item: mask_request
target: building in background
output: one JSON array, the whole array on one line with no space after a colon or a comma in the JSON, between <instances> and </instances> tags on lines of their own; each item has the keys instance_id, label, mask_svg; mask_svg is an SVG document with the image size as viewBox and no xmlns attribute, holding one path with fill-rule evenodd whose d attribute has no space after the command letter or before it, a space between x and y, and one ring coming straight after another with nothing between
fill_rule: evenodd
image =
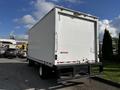
<instances>
[{"instance_id":1,"label":"building in background","mask_svg":"<svg viewBox=\"0 0 120 90\"><path fill-rule=\"evenodd\" d=\"M0 39L0 55L2 55L9 49L10 52L10 49L14 50L12 49L16 50L17 54L15 55L21 57L26 57L27 55L27 47L28 41L25 39L21 40L23 39Z\"/></svg>"}]
</instances>

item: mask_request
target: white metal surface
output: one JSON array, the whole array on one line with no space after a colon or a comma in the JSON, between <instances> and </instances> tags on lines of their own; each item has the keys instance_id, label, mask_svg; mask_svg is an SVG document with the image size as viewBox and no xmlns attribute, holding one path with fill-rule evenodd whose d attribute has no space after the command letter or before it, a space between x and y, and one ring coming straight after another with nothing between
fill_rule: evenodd
<instances>
[{"instance_id":1,"label":"white metal surface","mask_svg":"<svg viewBox=\"0 0 120 90\"><path fill-rule=\"evenodd\" d=\"M55 59L54 58L54 54L55 42L54 44L55 40L55 16L54 11L52 11L44 17L41 21L37 23L34 27L30 29L29 34L28 49L28 56L29 56L36 59L39 63L39 60L42 60L43 62L45 61L53 64Z\"/></svg>"},{"instance_id":2,"label":"white metal surface","mask_svg":"<svg viewBox=\"0 0 120 90\"><path fill-rule=\"evenodd\" d=\"M96 18L83 15L74 15L74 12L67 10L56 8L55 9L51 11L40 21L32 28L29 31L28 51L28 57L30 57L39 62L40 60L57 65L60 64L73 64L78 63L95 62L97 53L95 52L96 50L95 46L97 43L97 42L95 43L96 34L98 34L95 31L97 27L95 27ZM57 60L55 60L55 55L57 55ZM64 14L61 14L62 13Z\"/></svg>"},{"instance_id":3,"label":"white metal surface","mask_svg":"<svg viewBox=\"0 0 120 90\"><path fill-rule=\"evenodd\" d=\"M89 62L90 63L94 63L96 59L97 55L95 51L95 45L97 45L97 43L95 41L95 34L98 34L95 31L97 27L95 27L95 22L96 20L92 18L93 19L91 19L87 17L82 17L86 19L79 18L73 15L73 13L66 11L68 12L60 11L58 10L56 18L57 19L56 22L57 23L56 30L56 53L58 57L56 63L55 61L56 66L58 64L70 64L81 63L85 63ZM58 13L58 12L62 12L63 14Z\"/></svg>"}]
</instances>

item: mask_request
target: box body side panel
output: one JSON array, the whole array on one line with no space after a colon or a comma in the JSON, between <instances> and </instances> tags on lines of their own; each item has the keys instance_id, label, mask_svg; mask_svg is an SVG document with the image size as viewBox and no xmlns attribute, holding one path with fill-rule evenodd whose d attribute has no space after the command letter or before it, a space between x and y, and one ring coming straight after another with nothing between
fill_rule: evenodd
<instances>
[{"instance_id":1,"label":"box body side panel","mask_svg":"<svg viewBox=\"0 0 120 90\"><path fill-rule=\"evenodd\" d=\"M40 60L54 64L54 59L55 61L54 57L55 57L54 53L55 49L55 12L54 10L52 11L48 14L37 24L31 29L33 30L30 30L29 34L28 49L28 56L34 58L39 61Z\"/></svg>"}]
</instances>

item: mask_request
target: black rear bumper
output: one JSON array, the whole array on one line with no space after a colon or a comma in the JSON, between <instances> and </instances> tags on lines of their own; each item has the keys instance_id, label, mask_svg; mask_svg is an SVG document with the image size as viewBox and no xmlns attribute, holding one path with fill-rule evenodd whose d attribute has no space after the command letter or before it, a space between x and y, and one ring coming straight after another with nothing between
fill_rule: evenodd
<instances>
[{"instance_id":1,"label":"black rear bumper","mask_svg":"<svg viewBox=\"0 0 120 90\"><path fill-rule=\"evenodd\" d=\"M97 63L92 63L80 64L76 64L72 65L74 64L69 65L71 64L67 65L58 65L56 66L57 72L59 77L64 76L69 76L74 78L74 77L78 76L82 77L80 76L88 76L99 75L103 70L103 66L101 62Z\"/></svg>"}]
</instances>

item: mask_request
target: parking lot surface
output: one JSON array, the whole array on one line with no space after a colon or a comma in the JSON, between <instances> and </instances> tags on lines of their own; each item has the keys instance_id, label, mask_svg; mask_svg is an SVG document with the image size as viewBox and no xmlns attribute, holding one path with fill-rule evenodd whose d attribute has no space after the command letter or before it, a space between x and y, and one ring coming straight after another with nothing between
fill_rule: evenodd
<instances>
[{"instance_id":1,"label":"parking lot surface","mask_svg":"<svg viewBox=\"0 0 120 90\"><path fill-rule=\"evenodd\" d=\"M58 84L56 79L54 79L42 80L39 76L36 68L30 67L29 68L25 59L20 59L16 58L14 59L10 59L0 58L0 90L120 90L120 88L114 87L107 84L102 83L98 81L93 80L88 78L84 78L73 80L68 83L60 84Z\"/></svg>"}]
</instances>

